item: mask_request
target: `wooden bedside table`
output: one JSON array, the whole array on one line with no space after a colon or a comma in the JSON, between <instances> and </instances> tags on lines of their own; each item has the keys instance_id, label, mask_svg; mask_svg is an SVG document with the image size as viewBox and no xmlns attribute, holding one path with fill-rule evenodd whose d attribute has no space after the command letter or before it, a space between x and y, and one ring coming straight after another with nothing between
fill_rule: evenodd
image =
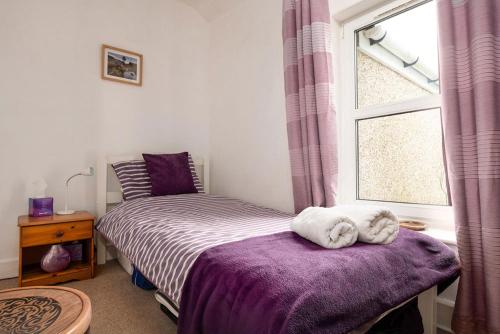
<instances>
[{"instance_id":1,"label":"wooden bedside table","mask_svg":"<svg viewBox=\"0 0 500 334\"><path fill-rule=\"evenodd\" d=\"M18 286L48 285L71 280L82 280L94 277L94 230L93 226L95 217L86 211L81 211L71 215L57 215L45 217L39 217L19 216L18 220L18 224L20 232L19 241L19 269ZM51 245L56 244L69 244L76 241L82 244L82 261L77 261L71 262L68 268L62 271L53 273L47 273L40 268L41 257L48 251Z\"/></svg>"}]
</instances>

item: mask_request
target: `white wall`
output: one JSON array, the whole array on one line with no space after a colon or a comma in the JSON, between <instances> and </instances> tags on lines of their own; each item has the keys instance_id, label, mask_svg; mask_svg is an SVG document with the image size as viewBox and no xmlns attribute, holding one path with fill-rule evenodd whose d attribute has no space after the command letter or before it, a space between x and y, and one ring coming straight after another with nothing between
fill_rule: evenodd
<instances>
[{"instance_id":1,"label":"white wall","mask_svg":"<svg viewBox=\"0 0 500 334\"><path fill-rule=\"evenodd\" d=\"M293 202L287 139L282 54L282 8L281 1L255 0L246 0L211 23L211 64L210 87L212 87L212 99L210 120L211 174L211 187L212 192L243 199L255 203L287 211L293 211Z\"/></svg>"},{"instance_id":2,"label":"white wall","mask_svg":"<svg viewBox=\"0 0 500 334\"><path fill-rule=\"evenodd\" d=\"M286 211L293 211L293 201L287 138L282 53L282 2L263 0L240 0L231 8L211 21L211 64L210 85L212 94L210 119L211 179L212 192L234 197ZM345 19L348 14L380 3L385 0L359 0L353 1L331 0L333 16ZM339 29L334 23L335 37Z\"/></svg>"},{"instance_id":3,"label":"white wall","mask_svg":"<svg viewBox=\"0 0 500 334\"><path fill-rule=\"evenodd\" d=\"M75 171L90 165L96 166L97 157L102 154L170 150L190 150L195 154L204 155L208 153L207 53L209 41L208 23L190 7L175 0L89 0L85 1L73 0L6 0L0 2L0 155L0 278L17 275L18 234L17 215L27 213L26 181L36 177L44 177L49 185L48 194L54 197L56 210L63 206L65 178ZM142 88L100 80L100 47L103 42L144 54L144 84ZM79 177L71 185L71 208L95 211L96 182L94 178Z\"/></svg>"}]
</instances>

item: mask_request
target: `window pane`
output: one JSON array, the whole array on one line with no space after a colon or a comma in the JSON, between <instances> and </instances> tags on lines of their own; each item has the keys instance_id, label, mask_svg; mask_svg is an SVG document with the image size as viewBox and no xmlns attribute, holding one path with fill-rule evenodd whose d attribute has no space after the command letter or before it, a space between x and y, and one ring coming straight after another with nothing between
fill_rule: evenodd
<instances>
[{"instance_id":1,"label":"window pane","mask_svg":"<svg viewBox=\"0 0 500 334\"><path fill-rule=\"evenodd\" d=\"M437 16L434 0L380 22L374 25L356 32L357 60L357 108L404 101L410 99L439 93L439 80L437 38Z\"/></svg>"},{"instance_id":2,"label":"window pane","mask_svg":"<svg viewBox=\"0 0 500 334\"><path fill-rule=\"evenodd\" d=\"M358 199L439 205L448 205L443 160L440 109L434 109L428 110L362 120L357 122L358 138Z\"/></svg>"}]
</instances>

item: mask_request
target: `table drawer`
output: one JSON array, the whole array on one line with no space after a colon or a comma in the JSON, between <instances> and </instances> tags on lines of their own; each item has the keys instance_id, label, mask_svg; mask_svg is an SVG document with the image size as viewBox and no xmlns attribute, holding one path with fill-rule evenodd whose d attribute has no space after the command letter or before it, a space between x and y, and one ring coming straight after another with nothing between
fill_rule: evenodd
<instances>
[{"instance_id":1,"label":"table drawer","mask_svg":"<svg viewBox=\"0 0 500 334\"><path fill-rule=\"evenodd\" d=\"M24 247L59 243L76 240L92 238L93 226L93 221L76 221L78 222L73 222L54 224L23 227L21 230L21 246Z\"/></svg>"}]
</instances>

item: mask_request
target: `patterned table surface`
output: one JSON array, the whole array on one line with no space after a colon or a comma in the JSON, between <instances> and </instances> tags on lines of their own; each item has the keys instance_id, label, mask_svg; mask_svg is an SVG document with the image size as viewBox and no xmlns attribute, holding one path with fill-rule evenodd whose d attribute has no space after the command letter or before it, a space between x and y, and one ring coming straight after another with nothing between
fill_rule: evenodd
<instances>
[{"instance_id":1,"label":"patterned table surface","mask_svg":"<svg viewBox=\"0 0 500 334\"><path fill-rule=\"evenodd\" d=\"M67 333L76 334L85 333L89 328L91 317L91 306L90 299L83 292L70 288L50 286L52 287L32 287L12 289L0 291L0 334L9 333L15 334L28 333Z\"/></svg>"}]
</instances>

